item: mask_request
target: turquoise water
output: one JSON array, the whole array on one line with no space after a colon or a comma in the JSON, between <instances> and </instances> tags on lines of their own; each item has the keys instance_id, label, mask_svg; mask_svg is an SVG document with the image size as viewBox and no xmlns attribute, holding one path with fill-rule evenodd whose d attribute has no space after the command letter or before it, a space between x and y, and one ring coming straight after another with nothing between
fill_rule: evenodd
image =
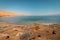
<instances>
[{"instance_id":1,"label":"turquoise water","mask_svg":"<svg viewBox=\"0 0 60 40\"><path fill-rule=\"evenodd\" d=\"M4 22L11 23L21 24L32 23L60 23L60 16L17 16L13 17L5 18L0 18L0 22Z\"/></svg>"}]
</instances>

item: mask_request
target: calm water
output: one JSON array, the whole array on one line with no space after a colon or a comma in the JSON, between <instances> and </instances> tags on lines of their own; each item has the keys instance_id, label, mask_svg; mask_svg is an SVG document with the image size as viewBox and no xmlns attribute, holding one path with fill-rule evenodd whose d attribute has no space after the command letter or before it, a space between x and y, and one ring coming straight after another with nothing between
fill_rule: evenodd
<instances>
[{"instance_id":1,"label":"calm water","mask_svg":"<svg viewBox=\"0 0 60 40\"><path fill-rule=\"evenodd\" d=\"M4 22L11 23L23 24L30 23L60 23L60 16L18 16L14 17L4 18L0 18L0 22Z\"/></svg>"}]
</instances>

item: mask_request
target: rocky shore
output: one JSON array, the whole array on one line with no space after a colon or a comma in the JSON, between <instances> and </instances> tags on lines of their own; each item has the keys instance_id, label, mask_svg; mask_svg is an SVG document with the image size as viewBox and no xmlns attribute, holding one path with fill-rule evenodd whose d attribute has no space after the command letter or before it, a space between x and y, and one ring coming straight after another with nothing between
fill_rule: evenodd
<instances>
[{"instance_id":1,"label":"rocky shore","mask_svg":"<svg viewBox=\"0 0 60 40\"><path fill-rule=\"evenodd\" d=\"M10 24L0 22L0 40L60 40L60 24L52 24L46 25L34 23L32 24L24 25Z\"/></svg>"}]
</instances>

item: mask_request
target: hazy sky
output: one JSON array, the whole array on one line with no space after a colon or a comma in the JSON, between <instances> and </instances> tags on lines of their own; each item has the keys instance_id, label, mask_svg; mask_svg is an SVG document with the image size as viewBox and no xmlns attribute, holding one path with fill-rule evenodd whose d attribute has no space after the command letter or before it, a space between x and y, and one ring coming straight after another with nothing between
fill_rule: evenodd
<instances>
[{"instance_id":1,"label":"hazy sky","mask_svg":"<svg viewBox=\"0 0 60 40\"><path fill-rule=\"evenodd\" d=\"M0 10L3 10L13 12L24 14L33 15L59 15L60 13L60 0L0 0Z\"/></svg>"}]
</instances>

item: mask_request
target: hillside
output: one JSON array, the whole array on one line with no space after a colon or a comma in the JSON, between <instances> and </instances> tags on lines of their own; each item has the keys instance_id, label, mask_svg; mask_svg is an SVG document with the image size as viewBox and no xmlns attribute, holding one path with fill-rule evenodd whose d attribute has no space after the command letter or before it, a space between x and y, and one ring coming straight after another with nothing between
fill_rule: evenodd
<instances>
[{"instance_id":1,"label":"hillside","mask_svg":"<svg viewBox=\"0 0 60 40\"><path fill-rule=\"evenodd\" d=\"M0 10L0 17L5 17L16 16L25 16L22 14L18 14L11 12L4 11Z\"/></svg>"}]
</instances>

